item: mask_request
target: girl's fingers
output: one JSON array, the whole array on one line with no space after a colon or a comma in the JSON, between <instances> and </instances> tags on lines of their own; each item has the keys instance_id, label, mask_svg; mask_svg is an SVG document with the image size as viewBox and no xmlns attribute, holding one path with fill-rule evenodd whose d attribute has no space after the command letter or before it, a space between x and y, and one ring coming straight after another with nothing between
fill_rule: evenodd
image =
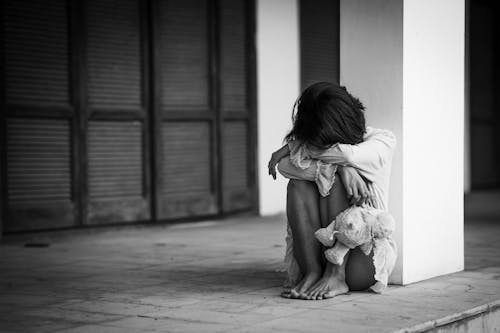
<instances>
[{"instance_id":1,"label":"girl's fingers","mask_svg":"<svg viewBox=\"0 0 500 333\"><path fill-rule=\"evenodd\" d=\"M352 198L350 203L352 204L350 205L356 204L359 199L359 197L358 190L356 186L354 186L353 189Z\"/></svg>"},{"instance_id":2,"label":"girl's fingers","mask_svg":"<svg viewBox=\"0 0 500 333\"><path fill-rule=\"evenodd\" d=\"M271 167L270 165L269 170L269 175L270 175L274 178L272 179L276 179L276 172L275 167Z\"/></svg>"},{"instance_id":3,"label":"girl's fingers","mask_svg":"<svg viewBox=\"0 0 500 333\"><path fill-rule=\"evenodd\" d=\"M351 187L346 187L347 197L350 198L352 197L353 192Z\"/></svg>"},{"instance_id":4,"label":"girl's fingers","mask_svg":"<svg viewBox=\"0 0 500 333\"><path fill-rule=\"evenodd\" d=\"M277 161L276 163L274 159L271 159L268 164L268 174L272 176L275 181L276 178L276 167Z\"/></svg>"}]
</instances>

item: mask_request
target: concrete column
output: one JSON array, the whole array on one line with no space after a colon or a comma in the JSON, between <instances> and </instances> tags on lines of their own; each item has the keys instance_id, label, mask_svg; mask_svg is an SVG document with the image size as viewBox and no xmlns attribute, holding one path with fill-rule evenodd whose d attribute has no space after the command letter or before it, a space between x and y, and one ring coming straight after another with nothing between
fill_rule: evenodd
<instances>
[{"instance_id":1,"label":"concrete column","mask_svg":"<svg viewBox=\"0 0 500 333\"><path fill-rule=\"evenodd\" d=\"M275 181L268 175L267 164L272 152L281 147L283 138L291 128L291 118L292 106L300 91L298 6L297 0L257 0L256 26L258 94L258 164L260 213L266 215L283 212L286 201L286 180L281 176Z\"/></svg>"},{"instance_id":2,"label":"concrete column","mask_svg":"<svg viewBox=\"0 0 500 333\"><path fill-rule=\"evenodd\" d=\"M368 123L374 126L391 129L398 137L398 146L394 156L391 189L390 209L398 222L396 239L399 246L399 256L396 268L391 278L393 283L405 284L463 269L463 257L464 111L464 0L341 0L341 37L341 82L363 101L367 108Z\"/></svg>"},{"instance_id":3,"label":"concrete column","mask_svg":"<svg viewBox=\"0 0 500 333\"><path fill-rule=\"evenodd\" d=\"M343 0L340 4L340 81L344 85L363 102L366 108L367 123L375 127L391 129L399 140L393 162L390 194L390 210L398 222L402 221L403 214L402 209L401 195L403 188L402 145L403 61L403 4L401 0ZM398 262L393 275L393 282L401 284L402 252L402 225L399 223L396 236L399 247Z\"/></svg>"}]
</instances>

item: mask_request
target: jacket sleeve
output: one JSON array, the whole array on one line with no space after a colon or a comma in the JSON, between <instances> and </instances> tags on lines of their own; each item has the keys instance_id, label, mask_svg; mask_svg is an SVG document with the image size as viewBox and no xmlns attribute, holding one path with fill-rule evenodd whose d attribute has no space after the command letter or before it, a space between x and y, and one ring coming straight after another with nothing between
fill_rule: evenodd
<instances>
[{"instance_id":1,"label":"jacket sleeve","mask_svg":"<svg viewBox=\"0 0 500 333\"><path fill-rule=\"evenodd\" d=\"M344 144L337 144L325 150L310 150L311 158L321 160L322 162L345 166L350 166L359 170L368 180L372 180L374 174L392 160L392 156L396 143L396 139L393 133L387 130L382 130L369 128L364 141L356 145Z\"/></svg>"}]
</instances>

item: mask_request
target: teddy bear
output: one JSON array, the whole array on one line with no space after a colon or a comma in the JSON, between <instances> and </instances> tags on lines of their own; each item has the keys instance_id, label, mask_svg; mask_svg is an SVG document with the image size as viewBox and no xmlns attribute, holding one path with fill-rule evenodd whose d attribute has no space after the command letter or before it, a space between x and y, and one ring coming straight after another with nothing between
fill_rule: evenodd
<instances>
[{"instance_id":1,"label":"teddy bear","mask_svg":"<svg viewBox=\"0 0 500 333\"><path fill-rule=\"evenodd\" d=\"M337 265L342 265L345 257L349 250L359 246L362 251L368 256L373 250L373 260L375 268L375 278L379 284L373 290L380 292L387 284L388 277L392 271L394 266L397 252L395 243L392 238L392 234L395 229L395 221L391 214L385 211L366 206L351 206L342 212L325 228L321 228L315 232L315 236L324 246L328 248L325 252L325 256L328 261Z\"/></svg>"}]
</instances>

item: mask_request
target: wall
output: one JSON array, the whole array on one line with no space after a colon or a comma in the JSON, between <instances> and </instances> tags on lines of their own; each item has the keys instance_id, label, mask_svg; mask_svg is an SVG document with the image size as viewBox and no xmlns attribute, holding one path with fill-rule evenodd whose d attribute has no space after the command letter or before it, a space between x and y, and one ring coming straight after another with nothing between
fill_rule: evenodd
<instances>
[{"instance_id":1,"label":"wall","mask_svg":"<svg viewBox=\"0 0 500 333\"><path fill-rule=\"evenodd\" d=\"M404 173L403 200L404 220L403 281L407 283L463 269L463 200L464 170L463 166L464 142L464 0L405 0L404 5L404 45L403 68L404 73L403 98L403 126L404 140L403 155Z\"/></svg>"},{"instance_id":2,"label":"wall","mask_svg":"<svg viewBox=\"0 0 500 333\"><path fill-rule=\"evenodd\" d=\"M299 79L299 44L298 3L294 0L258 0L257 5L257 24L256 28L258 93L258 167L260 211L261 214L274 214L284 211L286 199L286 180L280 176L275 182L268 174L267 164L273 151L281 147L283 138L291 127L291 118L292 106L299 93L300 88Z\"/></svg>"},{"instance_id":3,"label":"wall","mask_svg":"<svg viewBox=\"0 0 500 333\"><path fill-rule=\"evenodd\" d=\"M402 209L402 118L402 61L403 57L402 42L403 35L402 26L403 5L401 0L342 0L340 6L340 81L344 85L363 102L366 108L367 124L377 127L390 129L397 137L398 143L394 157L390 191L390 211L398 222L396 238L399 249L398 263L392 277L393 282L401 284L402 252L402 237L403 227L401 223L403 214Z\"/></svg>"}]
</instances>

